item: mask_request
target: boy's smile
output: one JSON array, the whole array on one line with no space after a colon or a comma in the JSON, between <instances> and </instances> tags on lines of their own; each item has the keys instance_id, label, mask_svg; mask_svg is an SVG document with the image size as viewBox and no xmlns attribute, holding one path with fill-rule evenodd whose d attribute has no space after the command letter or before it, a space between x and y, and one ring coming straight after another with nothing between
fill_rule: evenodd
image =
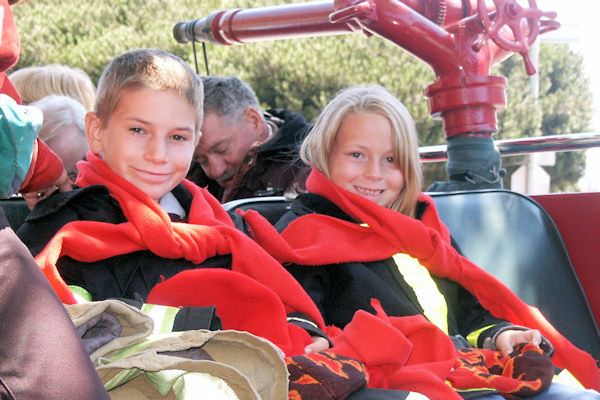
<instances>
[{"instance_id":1,"label":"boy's smile","mask_svg":"<svg viewBox=\"0 0 600 400\"><path fill-rule=\"evenodd\" d=\"M124 89L105 129L96 114L90 112L86 117L86 132L91 151L95 153L101 153L103 159L113 171L133 184L157 201L183 180L188 172L198 137L195 135L197 119L196 111L185 98L172 91L162 91L143 88Z\"/></svg>"}]
</instances>

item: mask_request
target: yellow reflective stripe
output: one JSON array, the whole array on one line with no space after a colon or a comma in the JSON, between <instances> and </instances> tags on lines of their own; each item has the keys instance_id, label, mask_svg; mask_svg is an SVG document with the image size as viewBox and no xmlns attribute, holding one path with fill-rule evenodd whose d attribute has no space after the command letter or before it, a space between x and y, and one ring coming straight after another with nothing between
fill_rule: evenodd
<instances>
[{"instance_id":1,"label":"yellow reflective stripe","mask_svg":"<svg viewBox=\"0 0 600 400\"><path fill-rule=\"evenodd\" d=\"M444 297L440 292L428 271L425 267L420 264L418 260L406 254L399 253L393 256L394 261L405 280L414 291L427 319L436 325L448 335L448 320L447 322L448 311L447 304Z\"/></svg>"},{"instance_id":2,"label":"yellow reflective stripe","mask_svg":"<svg viewBox=\"0 0 600 400\"><path fill-rule=\"evenodd\" d=\"M154 321L154 326L153 333L167 333L172 332L175 318L180 309L176 307L172 307L152 304L144 304L142 307L142 311L149 315Z\"/></svg>"},{"instance_id":3,"label":"yellow reflective stripe","mask_svg":"<svg viewBox=\"0 0 600 400\"><path fill-rule=\"evenodd\" d=\"M492 324L485 327L479 329L470 333L466 338L469 343L470 344L474 347L478 347L478 339L481 333L486 330L496 325L497 324Z\"/></svg>"},{"instance_id":4,"label":"yellow reflective stripe","mask_svg":"<svg viewBox=\"0 0 600 400\"><path fill-rule=\"evenodd\" d=\"M82 287L77 286L73 285L68 285L69 288L74 295L77 302L78 303L83 303L90 302L92 301L92 297L90 293L85 289Z\"/></svg>"},{"instance_id":5,"label":"yellow reflective stripe","mask_svg":"<svg viewBox=\"0 0 600 400\"><path fill-rule=\"evenodd\" d=\"M577 387L583 389L585 389L584 385L580 383L578 379L574 376L566 369L564 369L553 377L553 382L557 382L568 385L573 387Z\"/></svg>"}]
</instances>

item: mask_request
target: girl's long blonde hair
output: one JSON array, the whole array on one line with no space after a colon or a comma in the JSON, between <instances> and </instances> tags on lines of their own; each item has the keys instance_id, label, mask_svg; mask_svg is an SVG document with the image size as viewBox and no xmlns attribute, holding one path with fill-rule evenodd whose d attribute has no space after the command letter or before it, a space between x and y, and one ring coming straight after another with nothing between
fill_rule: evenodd
<instances>
[{"instance_id":1,"label":"girl's long blonde hair","mask_svg":"<svg viewBox=\"0 0 600 400\"><path fill-rule=\"evenodd\" d=\"M389 208L414 218L416 209L417 198L421 191L422 181L422 171L418 148L418 139L414 121L405 106L395 97L380 85L358 86L344 89L337 94L321 112L314 126L303 142L300 152L300 156L304 162L323 173L326 177L330 178L328 162L336 141L337 134L344 119L349 115L359 113L375 113L388 119L392 127L393 136L394 156L404 177L404 186L397 199L390 204Z\"/></svg>"}]
</instances>

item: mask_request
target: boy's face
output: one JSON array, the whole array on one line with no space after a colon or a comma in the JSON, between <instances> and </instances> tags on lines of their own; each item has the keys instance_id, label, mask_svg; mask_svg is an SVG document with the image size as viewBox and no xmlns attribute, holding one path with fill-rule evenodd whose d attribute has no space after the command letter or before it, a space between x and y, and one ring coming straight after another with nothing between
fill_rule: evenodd
<instances>
[{"instance_id":1,"label":"boy's face","mask_svg":"<svg viewBox=\"0 0 600 400\"><path fill-rule=\"evenodd\" d=\"M160 91L143 88L130 88L124 90L118 103L109 119L107 127L103 128L101 122L96 114L88 113L86 117L86 134L92 153L102 153L102 158L113 171L133 184L157 201L171 190L184 179L188 171L199 135L195 135L197 120L196 109L184 98L172 91Z\"/></svg>"}]
</instances>

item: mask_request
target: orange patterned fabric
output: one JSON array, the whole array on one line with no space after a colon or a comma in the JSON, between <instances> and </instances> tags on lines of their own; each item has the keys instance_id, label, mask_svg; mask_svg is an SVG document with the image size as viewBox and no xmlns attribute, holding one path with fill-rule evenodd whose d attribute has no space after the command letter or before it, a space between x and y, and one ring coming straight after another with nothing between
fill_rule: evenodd
<instances>
[{"instance_id":1,"label":"orange patterned fabric","mask_svg":"<svg viewBox=\"0 0 600 400\"><path fill-rule=\"evenodd\" d=\"M364 365L358 360L333 353L329 351L307 354L286 358L289 374L289 399L297 400L306 399L345 399L352 393L366 386L368 378Z\"/></svg>"},{"instance_id":2,"label":"orange patterned fabric","mask_svg":"<svg viewBox=\"0 0 600 400\"><path fill-rule=\"evenodd\" d=\"M512 398L530 397L544 390L550 385L554 372L553 364L539 347L529 344L521 344L516 346L514 352L507 356L498 351L478 349L464 349L458 351L453 371L449 374L448 379L456 389L491 388L496 390L505 397Z\"/></svg>"}]
</instances>

